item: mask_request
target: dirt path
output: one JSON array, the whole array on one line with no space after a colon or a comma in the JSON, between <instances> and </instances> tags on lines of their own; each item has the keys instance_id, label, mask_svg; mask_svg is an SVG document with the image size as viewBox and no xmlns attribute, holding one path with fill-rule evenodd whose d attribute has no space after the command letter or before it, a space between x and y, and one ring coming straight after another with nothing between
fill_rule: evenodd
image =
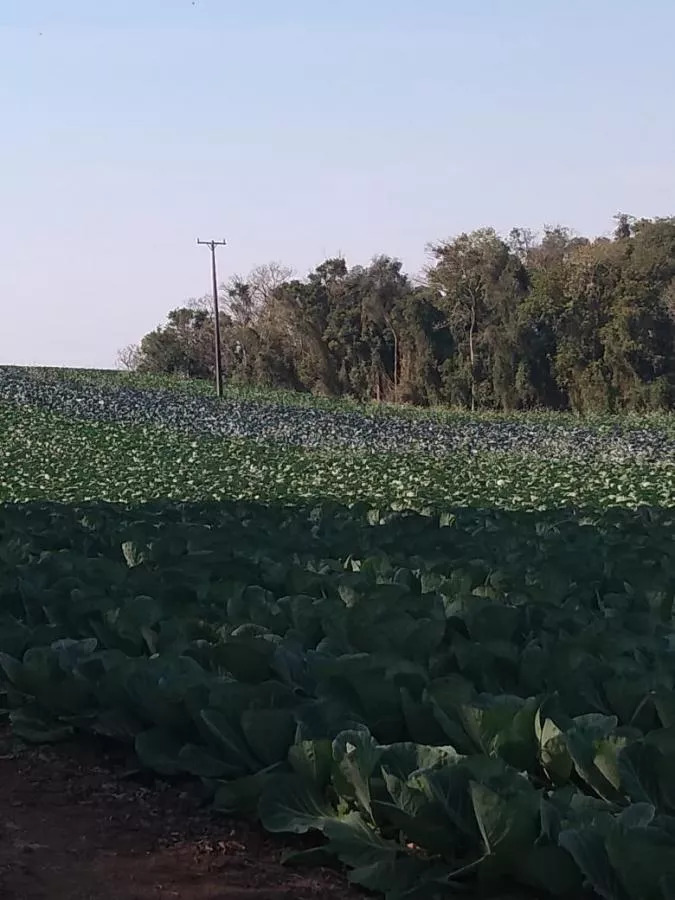
<instances>
[{"instance_id":1,"label":"dirt path","mask_svg":"<svg viewBox=\"0 0 675 900\"><path fill-rule=\"evenodd\" d=\"M33 749L20 748L4 729L0 735L0 900L151 900L177 898L188 900L347 900L363 896L350 891L342 877L329 871L296 872L280 865L283 845L253 826L218 818L202 808L192 786L175 787L129 774L134 762L120 752L85 743Z\"/></svg>"}]
</instances>

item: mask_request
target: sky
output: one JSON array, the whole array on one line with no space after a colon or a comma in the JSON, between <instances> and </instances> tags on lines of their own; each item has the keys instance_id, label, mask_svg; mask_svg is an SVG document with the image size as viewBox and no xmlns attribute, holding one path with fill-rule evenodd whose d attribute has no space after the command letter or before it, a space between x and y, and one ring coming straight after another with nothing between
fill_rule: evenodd
<instances>
[{"instance_id":1,"label":"sky","mask_svg":"<svg viewBox=\"0 0 675 900\"><path fill-rule=\"evenodd\" d=\"M112 367L118 351L164 321L167 311L209 291L209 253L195 239L227 239L218 257L221 280L276 259L303 275L328 256L344 255L350 264L365 263L379 252L399 257L412 274L424 266L426 244L488 224L505 233L512 227L564 224L584 234L608 233L618 210L638 216L675 215L675 64L672 52L675 4L668 0L187 0L0 0L0 364Z\"/></svg>"}]
</instances>

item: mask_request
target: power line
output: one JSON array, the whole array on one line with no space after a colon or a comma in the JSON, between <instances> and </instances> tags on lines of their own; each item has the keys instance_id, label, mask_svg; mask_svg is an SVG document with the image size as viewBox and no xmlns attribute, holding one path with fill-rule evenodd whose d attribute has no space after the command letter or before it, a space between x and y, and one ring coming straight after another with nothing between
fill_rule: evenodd
<instances>
[{"instance_id":1,"label":"power line","mask_svg":"<svg viewBox=\"0 0 675 900\"><path fill-rule=\"evenodd\" d=\"M226 240L216 241L218 240L203 241L197 238L197 244L209 247L211 253L212 269L212 281L213 299L215 323L215 366L216 392L218 397L222 399L223 393L223 386L222 363L218 289L216 261L216 247L226 245Z\"/></svg>"}]
</instances>

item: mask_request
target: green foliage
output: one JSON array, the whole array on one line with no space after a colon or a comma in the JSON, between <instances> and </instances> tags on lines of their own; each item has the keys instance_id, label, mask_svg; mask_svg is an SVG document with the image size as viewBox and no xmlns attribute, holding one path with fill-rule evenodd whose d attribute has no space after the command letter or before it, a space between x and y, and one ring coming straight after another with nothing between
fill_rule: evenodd
<instances>
[{"instance_id":1,"label":"green foliage","mask_svg":"<svg viewBox=\"0 0 675 900\"><path fill-rule=\"evenodd\" d=\"M674 477L668 417L651 433L600 422L584 431L589 453L555 452L564 442L549 441L550 454L533 452L525 443L449 455L346 449L328 443L312 451L279 441L235 440L175 428L59 416L29 403L0 403L0 656L0 710L26 742L58 741L85 731L128 743L144 766L164 777L199 777L216 811L258 818L272 832L316 833L320 846L291 855L289 865L341 861L354 883L393 900L426 900L456 895L667 900L673 893L675 848ZM310 298L322 298L345 273L339 266L324 268ZM508 294L513 287L510 257L485 270ZM502 417L505 430L534 430L565 421L535 415L516 426ZM594 451L599 446L642 447L659 450L650 457ZM372 317L393 316L385 293L372 300ZM601 444L607 433L630 437L625 444ZM185 395L197 396L198 383L180 382ZM367 431L371 415L347 420ZM79 377L110 383L113 376L88 373ZM57 385L61 375L33 374ZM479 249L496 248L489 233ZM154 383L132 375L130 384Z\"/></svg>"},{"instance_id":2,"label":"green foliage","mask_svg":"<svg viewBox=\"0 0 675 900\"><path fill-rule=\"evenodd\" d=\"M513 512L459 509L438 514L388 513L374 516L368 507L258 505L241 501L195 505L157 501L146 506L29 504L0 506L0 695L18 735L29 741L55 741L85 730L133 743L141 763L163 776L199 776L218 810L258 817L270 831L323 834L322 849L292 857L293 865L336 858L351 869L351 881L394 899L450 896L459 889L497 897L508 889L577 899L585 882L597 896L615 900L666 899L675 875L675 763L672 587L673 583L672 514L667 510Z\"/></svg>"},{"instance_id":3,"label":"green foliage","mask_svg":"<svg viewBox=\"0 0 675 900\"><path fill-rule=\"evenodd\" d=\"M265 388L274 387L363 401L447 405L471 410L570 409L580 413L671 409L675 395L675 219L636 220L620 215L613 239L581 239L562 227L546 229L540 238L515 228L507 241L488 227L432 245L425 283L417 286L402 270L400 261L378 256L369 265L349 268L343 259L328 259L301 281L276 264L257 268L247 279L235 278L222 288L222 338L226 371L233 383ZM127 361L141 373L172 373L200 378L212 375L214 325L208 303L171 311L166 324L146 335Z\"/></svg>"},{"instance_id":4,"label":"green foliage","mask_svg":"<svg viewBox=\"0 0 675 900\"><path fill-rule=\"evenodd\" d=\"M375 509L445 507L449 505L512 508L532 508L672 505L675 494L675 466L671 460L614 459L591 454L574 458L484 451L476 454L461 452L436 458L422 453L372 453L330 448L310 451L300 447L186 434L162 428L76 421L26 406L17 407L0 404L0 431L3 436L0 488L0 500L58 499L64 502L80 502L96 498L125 502L141 502L159 497L190 501L235 498L273 502L307 503L319 498L345 503L363 502Z\"/></svg>"}]
</instances>

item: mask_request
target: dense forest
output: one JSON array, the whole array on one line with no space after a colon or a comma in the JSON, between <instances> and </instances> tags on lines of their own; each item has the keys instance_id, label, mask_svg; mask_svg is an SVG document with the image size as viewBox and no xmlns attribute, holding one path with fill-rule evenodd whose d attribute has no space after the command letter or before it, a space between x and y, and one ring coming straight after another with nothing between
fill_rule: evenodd
<instances>
[{"instance_id":1,"label":"dense forest","mask_svg":"<svg viewBox=\"0 0 675 900\"><path fill-rule=\"evenodd\" d=\"M429 246L429 266L419 278L408 277L399 261L382 255L369 265L349 267L343 258L328 259L303 280L279 264L267 264L222 286L221 330L225 373L231 381L391 402L447 405L473 409L572 409L578 412L672 408L675 402L675 218L640 219L619 214L612 238L587 239L561 227L548 228L540 235L514 228L506 239L488 227ZM140 370L209 378L213 365L213 318L209 303L201 299L169 313L167 322L120 355L126 365Z\"/></svg>"}]
</instances>

